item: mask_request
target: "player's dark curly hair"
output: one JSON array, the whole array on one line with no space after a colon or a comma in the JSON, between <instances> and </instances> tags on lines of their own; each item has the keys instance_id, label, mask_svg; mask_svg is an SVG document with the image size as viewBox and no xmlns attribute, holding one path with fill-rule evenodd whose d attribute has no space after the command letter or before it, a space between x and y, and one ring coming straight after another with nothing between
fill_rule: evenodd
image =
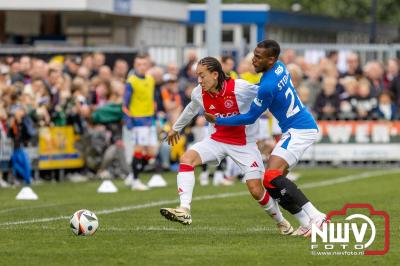
<instances>
[{"instance_id":1,"label":"player's dark curly hair","mask_svg":"<svg viewBox=\"0 0 400 266\"><path fill-rule=\"evenodd\" d=\"M231 78L225 74L220 63L216 58L212 57L205 57L200 60L199 60L198 64L205 66L208 70L208 71L212 72L216 71L218 74L218 81L217 90L219 90L222 88L223 88L224 81L228 80Z\"/></svg>"},{"instance_id":2,"label":"player's dark curly hair","mask_svg":"<svg viewBox=\"0 0 400 266\"><path fill-rule=\"evenodd\" d=\"M280 46L276 41L272 40L263 40L257 44L257 47L261 48L268 49L269 56L273 57L277 60L280 54Z\"/></svg>"}]
</instances>

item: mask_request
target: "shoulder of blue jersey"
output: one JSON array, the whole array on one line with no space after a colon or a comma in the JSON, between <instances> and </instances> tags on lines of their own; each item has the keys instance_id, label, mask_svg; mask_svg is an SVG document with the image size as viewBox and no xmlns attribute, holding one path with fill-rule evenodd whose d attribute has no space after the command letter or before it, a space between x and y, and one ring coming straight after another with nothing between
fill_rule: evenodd
<instances>
[{"instance_id":1,"label":"shoulder of blue jersey","mask_svg":"<svg viewBox=\"0 0 400 266\"><path fill-rule=\"evenodd\" d=\"M283 65L279 64L274 71L274 72L276 76L280 76L284 71L284 69Z\"/></svg>"}]
</instances>

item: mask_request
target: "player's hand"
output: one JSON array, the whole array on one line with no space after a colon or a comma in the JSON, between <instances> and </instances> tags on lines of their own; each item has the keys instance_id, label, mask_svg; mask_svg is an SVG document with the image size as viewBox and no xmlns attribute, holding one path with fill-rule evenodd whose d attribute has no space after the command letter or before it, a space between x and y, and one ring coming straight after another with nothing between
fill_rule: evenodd
<instances>
[{"instance_id":1,"label":"player's hand","mask_svg":"<svg viewBox=\"0 0 400 266\"><path fill-rule=\"evenodd\" d=\"M132 117L132 116L129 110L126 106L123 105L122 108L123 113L128 117Z\"/></svg>"},{"instance_id":2,"label":"player's hand","mask_svg":"<svg viewBox=\"0 0 400 266\"><path fill-rule=\"evenodd\" d=\"M205 119L210 123L215 123L216 121L216 116L212 114L205 112L204 115Z\"/></svg>"},{"instance_id":3,"label":"player's hand","mask_svg":"<svg viewBox=\"0 0 400 266\"><path fill-rule=\"evenodd\" d=\"M174 145L178 142L180 137L179 132L176 131L171 129L168 133L167 137L166 138L166 139L168 143L168 144L173 146Z\"/></svg>"}]
</instances>

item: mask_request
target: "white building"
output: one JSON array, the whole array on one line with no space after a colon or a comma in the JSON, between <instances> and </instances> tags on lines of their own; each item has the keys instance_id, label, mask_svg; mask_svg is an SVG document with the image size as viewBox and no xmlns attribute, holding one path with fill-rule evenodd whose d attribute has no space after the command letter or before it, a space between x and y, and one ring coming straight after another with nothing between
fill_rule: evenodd
<instances>
[{"instance_id":1,"label":"white building","mask_svg":"<svg viewBox=\"0 0 400 266\"><path fill-rule=\"evenodd\" d=\"M37 44L41 42L56 41L81 46L98 46L105 45L138 47L148 45L183 45L185 41L185 25L181 23L188 20L187 3L182 1L160 0L43 0L36 1L27 0L0 0L0 43Z\"/></svg>"}]
</instances>

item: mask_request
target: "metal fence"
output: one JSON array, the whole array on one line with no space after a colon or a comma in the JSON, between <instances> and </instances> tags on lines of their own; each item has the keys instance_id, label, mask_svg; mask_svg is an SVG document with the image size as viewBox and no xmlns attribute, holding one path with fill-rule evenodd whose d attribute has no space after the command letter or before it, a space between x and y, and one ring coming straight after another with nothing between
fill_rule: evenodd
<instances>
[{"instance_id":1,"label":"metal fence","mask_svg":"<svg viewBox=\"0 0 400 266\"><path fill-rule=\"evenodd\" d=\"M340 55L344 57L350 52L354 52L358 54L362 65L369 61L373 60L377 60L381 62L385 62L390 58L400 58L400 44L389 44L391 45L376 44L372 45L368 44L316 44L312 43L308 44L300 43L281 43L282 50L289 49L295 50L297 55L304 56L306 60L311 63L315 63L322 57L331 51L338 51ZM186 55L189 50L195 50L199 58L203 57L207 55L207 51L205 47L191 46L151 46L143 48L150 53L152 57L158 64L165 65L171 62L175 62L180 65L185 62ZM230 46L222 46L222 54L228 54L234 56L237 62L240 60L242 56L252 51L249 47L242 48Z\"/></svg>"},{"instance_id":2,"label":"metal fence","mask_svg":"<svg viewBox=\"0 0 400 266\"><path fill-rule=\"evenodd\" d=\"M307 44L301 43L297 44L293 43L285 43L281 45L283 49L291 49L295 50L298 54L303 55L311 51L324 53L325 54L330 51L347 52L356 52L360 57L361 63L364 64L371 60L376 60L384 62L390 58L400 58L400 44L311 44Z\"/></svg>"},{"instance_id":3,"label":"metal fence","mask_svg":"<svg viewBox=\"0 0 400 266\"><path fill-rule=\"evenodd\" d=\"M191 50L196 51L199 58L206 56L207 52L206 48L201 46L185 45L179 46L157 45L138 47L117 47L113 46L97 47L71 47L55 45L53 46L46 46L32 47L28 46L18 47L0 47L0 56L11 55L17 56L26 55L30 55L45 58L60 54L81 54L97 52L104 52L107 56L107 63L111 64L116 58L120 57L125 58L130 61L139 52L148 52L156 63L160 65L166 65L169 63L176 63L180 65L184 64L187 54ZM289 49L295 50L298 55L305 56L305 59L312 62L325 55L327 52L335 50L345 55L347 53L351 51L356 52L360 57L362 65L371 60L377 60L383 62L390 58L400 58L400 44L331 44L301 43L281 43L282 50ZM252 51L252 47L237 47L230 45L222 45L222 54L226 54L233 55L238 62L242 56Z\"/></svg>"}]
</instances>

